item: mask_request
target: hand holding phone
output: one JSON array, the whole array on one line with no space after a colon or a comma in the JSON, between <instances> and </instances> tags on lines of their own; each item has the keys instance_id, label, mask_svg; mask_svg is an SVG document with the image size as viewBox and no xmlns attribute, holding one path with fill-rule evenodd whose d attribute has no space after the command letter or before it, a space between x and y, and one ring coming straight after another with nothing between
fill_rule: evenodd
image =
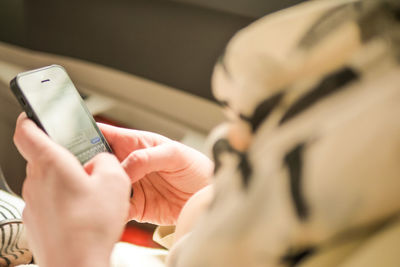
<instances>
[{"instance_id":1,"label":"hand holding phone","mask_svg":"<svg viewBox=\"0 0 400 267\"><path fill-rule=\"evenodd\" d=\"M29 118L31 119L57 143L66 148L77 157L83 165L97 154L103 152L113 152L95 122L93 117L88 110L83 100L68 75L64 68L58 65L52 65L46 67L18 74L10 83L12 91Z\"/></svg>"},{"instance_id":2,"label":"hand holding phone","mask_svg":"<svg viewBox=\"0 0 400 267\"><path fill-rule=\"evenodd\" d=\"M35 262L42 266L66 266L109 266L111 250L120 237L128 216L130 180L120 163L115 156L108 153L102 153L94 158L83 168L73 155L52 140L29 119L22 113L17 120L14 136L14 142L21 155L27 160L27 173L22 192L22 196L26 203L23 216L30 248L35 256Z\"/></svg>"}]
</instances>

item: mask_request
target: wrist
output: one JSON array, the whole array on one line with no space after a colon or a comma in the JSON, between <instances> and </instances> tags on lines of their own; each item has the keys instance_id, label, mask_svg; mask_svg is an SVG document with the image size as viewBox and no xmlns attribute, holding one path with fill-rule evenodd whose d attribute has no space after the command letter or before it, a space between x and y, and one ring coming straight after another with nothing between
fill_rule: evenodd
<instances>
[{"instance_id":1,"label":"wrist","mask_svg":"<svg viewBox=\"0 0 400 267\"><path fill-rule=\"evenodd\" d=\"M112 250L111 248L108 250L101 248L92 247L92 248L86 250L86 252L79 255L78 252L76 258L70 260L73 260L72 264L68 266L81 267L110 267L111 252Z\"/></svg>"},{"instance_id":2,"label":"wrist","mask_svg":"<svg viewBox=\"0 0 400 267\"><path fill-rule=\"evenodd\" d=\"M105 258L103 255L99 255L95 253L94 253L90 255L85 255L85 256L73 259L71 259L71 261L68 265L68 267L72 267L70 266L77 267L110 267L110 257Z\"/></svg>"},{"instance_id":3,"label":"wrist","mask_svg":"<svg viewBox=\"0 0 400 267\"><path fill-rule=\"evenodd\" d=\"M72 267L109 267L110 263L112 247L104 246L100 246L101 242L94 244L86 244L83 242L79 242L79 240L74 240L72 246L64 246L64 248L55 248L56 251L48 251L43 263L42 261L38 262L40 267Z\"/></svg>"},{"instance_id":4,"label":"wrist","mask_svg":"<svg viewBox=\"0 0 400 267\"><path fill-rule=\"evenodd\" d=\"M57 258L57 259L50 257L43 265L44 266L53 267L55 266L60 267L72 267L70 266L77 267L109 267L110 265L110 256L106 257L103 255L96 253L90 253L83 255L69 254L64 258ZM41 262L39 262L39 266L42 266Z\"/></svg>"}]
</instances>

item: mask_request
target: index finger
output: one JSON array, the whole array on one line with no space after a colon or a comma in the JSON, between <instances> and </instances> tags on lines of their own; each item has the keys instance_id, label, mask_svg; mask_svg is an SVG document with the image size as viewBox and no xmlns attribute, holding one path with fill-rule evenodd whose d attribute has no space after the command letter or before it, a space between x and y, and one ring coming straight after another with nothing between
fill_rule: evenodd
<instances>
[{"instance_id":1,"label":"index finger","mask_svg":"<svg viewBox=\"0 0 400 267\"><path fill-rule=\"evenodd\" d=\"M15 144L17 148L21 154L27 161L31 161L35 159L55 148L55 143L31 120L27 117L25 113L21 113L17 119L16 126L13 139Z\"/></svg>"},{"instance_id":2,"label":"index finger","mask_svg":"<svg viewBox=\"0 0 400 267\"><path fill-rule=\"evenodd\" d=\"M133 151L158 145L165 142L167 138L154 133L149 132L130 129L122 128L100 123L96 123L111 147L113 151L119 160L122 161Z\"/></svg>"}]
</instances>

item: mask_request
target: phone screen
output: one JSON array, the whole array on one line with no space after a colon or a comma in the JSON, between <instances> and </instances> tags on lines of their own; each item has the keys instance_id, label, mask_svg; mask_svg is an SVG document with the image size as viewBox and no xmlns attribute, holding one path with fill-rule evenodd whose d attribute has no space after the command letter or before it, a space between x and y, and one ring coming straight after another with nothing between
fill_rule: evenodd
<instances>
[{"instance_id":1,"label":"phone screen","mask_svg":"<svg viewBox=\"0 0 400 267\"><path fill-rule=\"evenodd\" d=\"M92 116L87 109L81 97L64 69L59 66L52 66L43 69L18 76L18 85L23 94L25 99L29 104L37 119L40 123L44 130L54 141L63 146L76 155L79 160L82 164L86 162L95 155L101 152L109 151L105 140L97 126Z\"/></svg>"}]
</instances>

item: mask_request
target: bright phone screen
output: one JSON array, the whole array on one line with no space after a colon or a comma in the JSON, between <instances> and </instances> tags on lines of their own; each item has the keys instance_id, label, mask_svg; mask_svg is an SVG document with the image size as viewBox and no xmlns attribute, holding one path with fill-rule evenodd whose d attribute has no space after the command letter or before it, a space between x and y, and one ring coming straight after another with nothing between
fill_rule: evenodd
<instances>
[{"instance_id":1,"label":"bright phone screen","mask_svg":"<svg viewBox=\"0 0 400 267\"><path fill-rule=\"evenodd\" d=\"M52 66L48 68L22 75L18 79L18 84L21 90L44 129L51 138L59 144L65 147L70 151L77 156L81 163L84 163L101 151L106 153L107 149L103 142L103 138L92 117L85 105L83 101L66 72L61 66Z\"/></svg>"}]
</instances>

